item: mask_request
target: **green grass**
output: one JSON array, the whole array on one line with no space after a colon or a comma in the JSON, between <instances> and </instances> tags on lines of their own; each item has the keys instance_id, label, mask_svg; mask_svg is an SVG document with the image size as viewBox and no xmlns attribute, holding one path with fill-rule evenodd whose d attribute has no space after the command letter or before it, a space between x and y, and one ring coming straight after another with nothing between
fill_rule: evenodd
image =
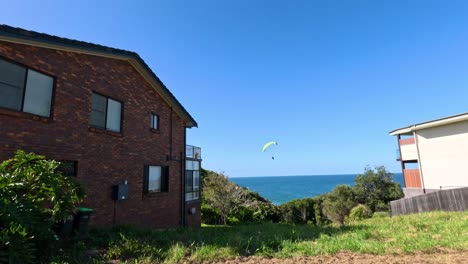
<instances>
[{"instance_id":1,"label":"green grass","mask_svg":"<svg viewBox=\"0 0 468 264\"><path fill-rule=\"evenodd\" d=\"M468 250L468 212L433 212L408 216L392 217L377 217L339 227L329 226L321 227L306 225L274 224L270 223L240 226L204 226L198 229L152 230L136 227L122 226L109 229L92 230L86 241L82 241L78 250L75 243L64 251L58 262L97 262L111 260L119 260L126 263L176 263L185 261L196 262L232 259L238 256L247 256L254 255L270 257L311 256L325 254L332 254L342 251L376 254L407 254L417 252L435 252L442 249ZM89 257L85 257L88 250L97 250L102 253Z\"/></svg>"}]
</instances>

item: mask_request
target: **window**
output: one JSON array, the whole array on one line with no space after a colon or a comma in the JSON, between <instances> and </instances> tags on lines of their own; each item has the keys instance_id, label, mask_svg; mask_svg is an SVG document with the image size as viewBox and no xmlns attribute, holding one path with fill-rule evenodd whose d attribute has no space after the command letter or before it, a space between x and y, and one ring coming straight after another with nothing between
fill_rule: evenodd
<instances>
[{"instance_id":1,"label":"window","mask_svg":"<svg viewBox=\"0 0 468 264\"><path fill-rule=\"evenodd\" d=\"M117 101L101 95L94 93L93 92L91 101L92 101L91 113L90 122L91 126L94 126L100 128L117 132L120 132L121 128L121 122L122 106L121 102Z\"/></svg>"},{"instance_id":2,"label":"window","mask_svg":"<svg viewBox=\"0 0 468 264\"><path fill-rule=\"evenodd\" d=\"M155 130L159 130L159 116L153 113L151 113L151 128Z\"/></svg>"},{"instance_id":3,"label":"window","mask_svg":"<svg viewBox=\"0 0 468 264\"><path fill-rule=\"evenodd\" d=\"M200 170L199 166L200 162L199 161L191 160L186 160L186 165L185 186L185 195L186 199L184 200L189 201L199 199L200 187L199 189L200 183L200 174L199 170Z\"/></svg>"},{"instance_id":4,"label":"window","mask_svg":"<svg viewBox=\"0 0 468 264\"><path fill-rule=\"evenodd\" d=\"M167 166L145 166L144 189L145 192L168 192L169 167Z\"/></svg>"},{"instance_id":5,"label":"window","mask_svg":"<svg viewBox=\"0 0 468 264\"><path fill-rule=\"evenodd\" d=\"M58 160L57 161L61 163L60 164L57 168L57 170L63 174L64 176L75 177L77 176L77 161Z\"/></svg>"},{"instance_id":6,"label":"window","mask_svg":"<svg viewBox=\"0 0 468 264\"><path fill-rule=\"evenodd\" d=\"M50 112L54 79L51 77L30 69L0 59L0 107L8 108L19 111L26 112L46 117L50 117Z\"/></svg>"}]
</instances>

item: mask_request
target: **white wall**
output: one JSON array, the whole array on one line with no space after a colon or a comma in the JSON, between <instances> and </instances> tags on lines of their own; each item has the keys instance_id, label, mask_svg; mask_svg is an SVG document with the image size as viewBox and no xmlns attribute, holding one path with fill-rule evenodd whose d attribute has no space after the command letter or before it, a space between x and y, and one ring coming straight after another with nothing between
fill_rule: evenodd
<instances>
[{"instance_id":1,"label":"white wall","mask_svg":"<svg viewBox=\"0 0 468 264\"><path fill-rule=\"evenodd\" d=\"M425 189L440 189L440 186L468 186L468 121L458 123L420 130L416 131L417 139L420 155L420 164Z\"/></svg>"},{"instance_id":2,"label":"white wall","mask_svg":"<svg viewBox=\"0 0 468 264\"><path fill-rule=\"evenodd\" d=\"M401 156L402 160L406 161L409 160L417 160L418 158L416 146L415 144L407 144L405 145L400 145L401 151Z\"/></svg>"}]
</instances>

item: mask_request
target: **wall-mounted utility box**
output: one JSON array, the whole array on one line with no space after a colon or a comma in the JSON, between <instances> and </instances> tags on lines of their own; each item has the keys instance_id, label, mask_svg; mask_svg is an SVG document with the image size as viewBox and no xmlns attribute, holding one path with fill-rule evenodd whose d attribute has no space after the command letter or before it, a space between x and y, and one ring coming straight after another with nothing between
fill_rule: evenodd
<instances>
[{"instance_id":1,"label":"wall-mounted utility box","mask_svg":"<svg viewBox=\"0 0 468 264\"><path fill-rule=\"evenodd\" d=\"M112 188L112 200L127 200L128 198L128 184L124 183L119 184L115 185Z\"/></svg>"}]
</instances>

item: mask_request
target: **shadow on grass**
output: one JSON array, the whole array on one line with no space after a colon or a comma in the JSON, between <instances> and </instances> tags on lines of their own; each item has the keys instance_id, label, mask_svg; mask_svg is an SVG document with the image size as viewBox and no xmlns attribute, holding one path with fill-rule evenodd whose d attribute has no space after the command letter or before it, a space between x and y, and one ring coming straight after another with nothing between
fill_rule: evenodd
<instances>
[{"instance_id":1,"label":"shadow on grass","mask_svg":"<svg viewBox=\"0 0 468 264\"><path fill-rule=\"evenodd\" d=\"M336 227L330 226L297 225L285 224L264 223L238 226L208 226L195 229L185 228L170 230L157 230L131 226L118 226L108 229L95 229L91 231L89 236L84 242L89 250L101 250L106 253L108 258L126 259L139 258L146 256L154 260L163 260L169 256L168 252L176 245L182 248L183 257L192 255L204 248L211 248L214 255L218 249L224 248L236 255L247 256L256 254L270 256L281 250L284 242L292 242L313 241L325 236L332 237L343 233L360 231L368 227L357 225Z\"/></svg>"}]
</instances>

